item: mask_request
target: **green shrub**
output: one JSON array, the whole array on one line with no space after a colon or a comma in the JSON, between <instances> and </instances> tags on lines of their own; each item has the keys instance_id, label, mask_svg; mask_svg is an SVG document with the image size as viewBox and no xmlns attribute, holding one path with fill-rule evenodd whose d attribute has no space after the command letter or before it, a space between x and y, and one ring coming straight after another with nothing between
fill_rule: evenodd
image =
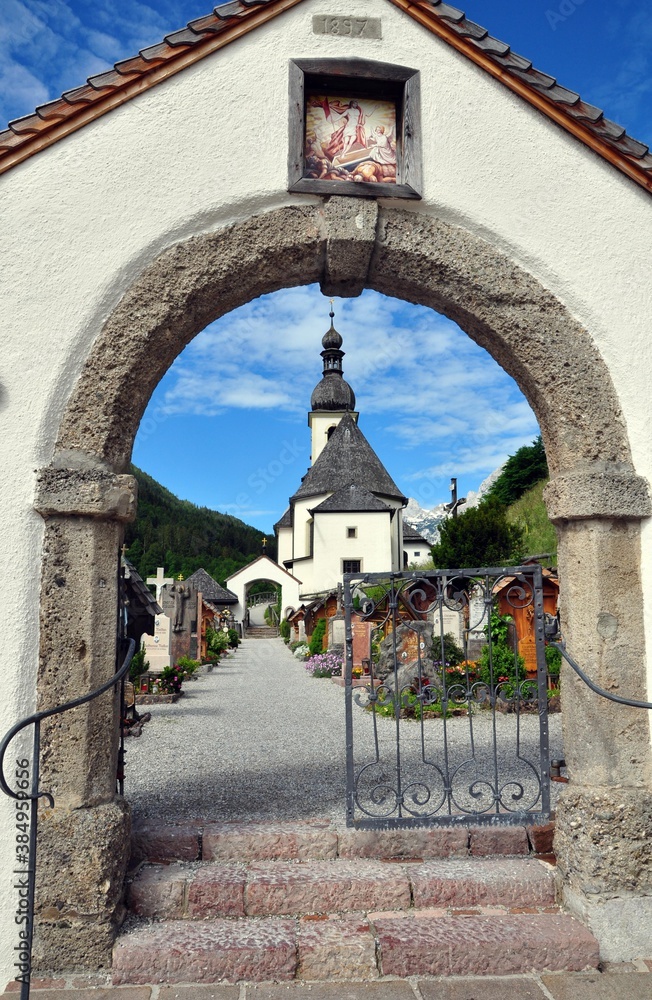
<instances>
[{"instance_id":1,"label":"green shrub","mask_svg":"<svg viewBox=\"0 0 652 1000\"><path fill-rule=\"evenodd\" d=\"M145 650L143 646L133 656L129 669L129 679L135 683L141 675L149 670L149 663L145 657Z\"/></svg>"},{"instance_id":2,"label":"green shrub","mask_svg":"<svg viewBox=\"0 0 652 1000\"><path fill-rule=\"evenodd\" d=\"M241 641L241 640L236 630L232 628L229 628L227 636L228 638L228 643L229 647L234 649L237 648Z\"/></svg>"},{"instance_id":3,"label":"green shrub","mask_svg":"<svg viewBox=\"0 0 652 1000\"><path fill-rule=\"evenodd\" d=\"M489 687L493 685L494 689L500 685L500 693L507 697L513 697L518 685L525 677L525 659L514 650L509 637L513 627L513 619L508 615L501 615L495 611L492 611L486 632L491 634L491 647L488 645L483 648L478 663L478 675L480 680Z\"/></svg>"},{"instance_id":4,"label":"green shrub","mask_svg":"<svg viewBox=\"0 0 652 1000\"><path fill-rule=\"evenodd\" d=\"M313 630L309 645L309 650L311 655L315 655L323 651L323 642L326 631L327 623L326 617L318 620Z\"/></svg>"},{"instance_id":5,"label":"green shrub","mask_svg":"<svg viewBox=\"0 0 652 1000\"><path fill-rule=\"evenodd\" d=\"M174 669L182 681L192 676L198 670L201 665L199 661L191 659L190 657L184 656L178 658L177 662Z\"/></svg>"},{"instance_id":6,"label":"green shrub","mask_svg":"<svg viewBox=\"0 0 652 1000\"><path fill-rule=\"evenodd\" d=\"M447 633L442 637L436 636L433 641L433 657L436 666L455 666L461 663L464 659L464 652L455 639L452 633ZM443 647L443 658L442 655L442 645Z\"/></svg>"},{"instance_id":7,"label":"green shrub","mask_svg":"<svg viewBox=\"0 0 652 1000\"><path fill-rule=\"evenodd\" d=\"M279 625L279 636L288 642L291 634L291 628L290 624L288 620L284 618Z\"/></svg>"},{"instance_id":8,"label":"green shrub","mask_svg":"<svg viewBox=\"0 0 652 1000\"><path fill-rule=\"evenodd\" d=\"M561 665L562 656L559 650L548 645L545 650L545 655L548 674L551 677L559 677Z\"/></svg>"},{"instance_id":9,"label":"green shrub","mask_svg":"<svg viewBox=\"0 0 652 1000\"><path fill-rule=\"evenodd\" d=\"M229 638L228 631L225 632L223 629L215 629L209 626L206 631L206 636L207 648L209 652L218 655L228 649L229 645Z\"/></svg>"}]
</instances>

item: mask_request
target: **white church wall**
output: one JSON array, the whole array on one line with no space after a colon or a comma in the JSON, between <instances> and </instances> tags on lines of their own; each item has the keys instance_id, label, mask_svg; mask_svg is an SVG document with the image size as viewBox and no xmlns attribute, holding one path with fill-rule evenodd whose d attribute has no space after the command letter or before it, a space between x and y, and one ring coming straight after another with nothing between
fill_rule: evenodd
<instances>
[{"instance_id":1,"label":"white church wall","mask_svg":"<svg viewBox=\"0 0 652 1000\"><path fill-rule=\"evenodd\" d=\"M0 480L4 554L14 582L4 595L4 619L13 623L3 639L5 689L0 709L0 727L3 731L33 708L38 648L38 603L43 522L32 510L36 469L50 463L62 411L102 324L140 271L166 246L278 206L319 200L287 193L287 60L301 57L368 58L421 69L424 200L400 205L407 211L431 213L486 239L539 279L589 330L609 368L624 414L636 472L652 479L651 400L652 341L648 329L652 303L649 267L652 223L648 194L385 0L333 1L329 14L381 17L383 39L354 39L312 34L312 15L324 12L318 0L306 0L299 6L19 165L0 179L0 256L5 289L2 375L3 425L21 432L0 434L0 461L11 473ZM0 975L12 976L15 895L11 887L11 809L0 809ZM642 565L649 647L652 640L652 522L644 527ZM572 379L559 392L573 393Z\"/></svg>"},{"instance_id":2,"label":"white church wall","mask_svg":"<svg viewBox=\"0 0 652 1000\"><path fill-rule=\"evenodd\" d=\"M303 499L296 502L294 508L294 522L293 559L300 559L311 556L310 545L310 523L312 519L310 509L315 507L330 494L323 494L318 497Z\"/></svg>"},{"instance_id":3,"label":"white church wall","mask_svg":"<svg viewBox=\"0 0 652 1000\"><path fill-rule=\"evenodd\" d=\"M277 536L277 560L280 565L283 565L285 561L292 558L292 554L293 542L292 544L293 533L291 527L283 527L278 529Z\"/></svg>"},{"instance_id":4,"label":"white church wall","mask_svg":"<svg viewBox=\"0 0 652 1000\"><path fill-rule=\"evenodd\" d=\"M336 587L342 578L344 560L361 560L360 572L382 572L390 568L392 555L389 525L389 515L381 512L371 513L329 513L315 515L314 544L314 564L319 570L319 576L324 582L319 586L319 590ZM348 528L356 528L356 537L348 537Z\"/></svg>"}]
</instances>

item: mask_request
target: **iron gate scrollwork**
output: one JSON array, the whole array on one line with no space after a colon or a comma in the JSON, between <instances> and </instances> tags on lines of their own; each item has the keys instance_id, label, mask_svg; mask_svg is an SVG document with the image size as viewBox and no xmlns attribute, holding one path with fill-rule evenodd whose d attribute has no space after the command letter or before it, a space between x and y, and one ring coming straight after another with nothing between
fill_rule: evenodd
<instances>
[{"instance_id":1,"label":"iron gate scrollwork","mask_svg":"<svg viewBox=\"0 0 652 1000\"><path fill-rule=\"evenodd\" d=\"M376 574L346 574L344 580L346 651L347 825L362 828L495 823L517 824L545 822L550 817L550 796L548 714L548 681L545 652L542 570L540 564L515 567ZM527 677L514 624L506 615L493 617L500 592L502 606L529 623L527 640L536 658L536 675ZM366 640L370 629L357 623L368 623L372 629L369 656L363 657L364 677L353 661L354 629ZM451 632L461 655L455 654Z\"/></svg>"}]
</instances>

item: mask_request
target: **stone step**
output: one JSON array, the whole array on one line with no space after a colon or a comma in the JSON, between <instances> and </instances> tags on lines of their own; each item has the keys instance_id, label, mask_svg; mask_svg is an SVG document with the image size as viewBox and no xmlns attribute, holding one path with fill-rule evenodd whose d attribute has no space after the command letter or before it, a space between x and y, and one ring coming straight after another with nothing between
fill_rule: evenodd
<instances>
[{"instance_id":1,"label":"stone step","mask_svg":"<svg viewBox=\"0 0 652 1000\"><path fill-rule=\"evenodd\" d=\"M443 857L494 856L523 856L529 853L548 854L552 849L553 823L527 829L521 826L440 827L376 830L337 829L327 818L301 822L219 823L185 822L165 824L159 822L143 823L135 827L132 838L132 862L149 861L153 862L209 860L226 861L298 860L344 858L426 860Z\"/></svg>"},{"instance_id":2,"label":"stone step","mask_svg":"<svg viewBox=\"0 0 652 1000\"><path fill-rule=\"evenodd\" d=\"M533 859L446 859L417 863L392 863L379 861L334 859L323 861L268 861L250 863L174 864L142 867L128 886L127 906L136 916L160 919L201 919L223 917L325 914L358 911L423 909L435 907L453 909L486 906L533 908L550 907L555 903L553 871L548 865Z\"/></svg>"},{"instance_id":3,"label":"stone step","mask_svg":"<svg viewBox=\"0 0 652 1000\"><path fill-rule=\"evenodd\" d=\"M429 910L410 915L391 913L329 917L320 919L254 918L204 920L200 922L170 921L139 926L117 940L113 957L113 984L188 983L289 981L374 980L381 976L450 975L507 975L532 971L574 971L598 967L598 943L582 925L570 917L556 913L525 914L506 911L451 915Z\"/></svg>"},{"instance_id":4,"label":"stone step","mask_svg":"<svg viewBox=\"0 0 652 1000\"><path fill-rule=\"evenodd\" d=\"M597 968L599 960L599 946L592 934L574 918L558 913L531 914L515 913L461 914L440 916L436 911L421 911L410 917L394 914L369 916L376 931L383 974L401 977L417 975L508 975L530 971L580 971L586 968Z\"/></svg>"}]
</instances>

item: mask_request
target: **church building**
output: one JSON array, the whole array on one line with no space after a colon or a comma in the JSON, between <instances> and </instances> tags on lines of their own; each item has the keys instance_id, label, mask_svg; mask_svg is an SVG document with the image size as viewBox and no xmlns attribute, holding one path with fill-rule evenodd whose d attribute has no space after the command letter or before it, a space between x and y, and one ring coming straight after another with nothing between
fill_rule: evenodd
<instances>
[{"instance_id":1,"label":"church building","mask_svg":"<svg viewBox=\"0 0 652 1000\"><path fill-rule=\"evenodd\" d=\"M408 501L393 480L359 428L353 389L343 378L342 336L335 330L331 311L331 326L322 339L323 376L312 393L308 423L311 430L311 465L300 486L290 499L290 506L276 525L279 563L301 581L300 598L305 599L336 589L344 573L401 571L404 562L402 511Z\"/></svg>"}]
</instances>

